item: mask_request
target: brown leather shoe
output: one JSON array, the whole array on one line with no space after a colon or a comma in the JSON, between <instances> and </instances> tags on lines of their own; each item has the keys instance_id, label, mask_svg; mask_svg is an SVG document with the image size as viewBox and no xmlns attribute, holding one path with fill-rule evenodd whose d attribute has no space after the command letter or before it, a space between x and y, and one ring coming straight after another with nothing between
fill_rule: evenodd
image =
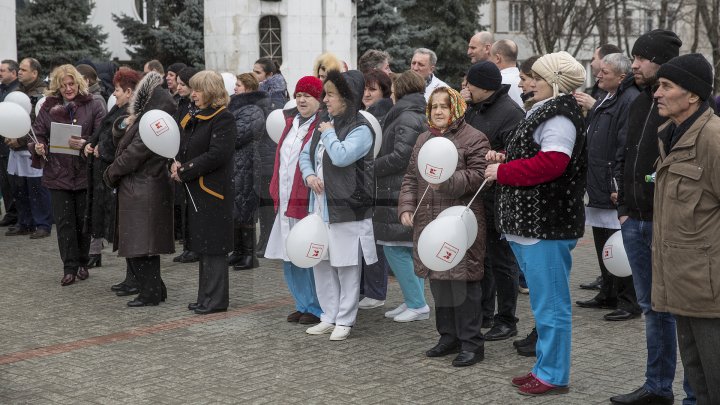
<instances>
[{"instance_id":1,"label":"brown leather shoe","mask_svg":"<svg viewBox=\"0 0 720 405\"><path fill-rule=\"evenodd\" d=\"M38 228L37 230L30 235L30 239L39 239L44 238L50 236L50 232L44 229Z\"/></svg>"},{"instance_id":2,"label":"brown leather shoe","mask_svg":"<svg viewBox=\"0 0 720 405\"><path fill-rule=\"evenodd\" d=\"M303 314L303 313L299 311L295 311L287 316L287 322L295 323L299 322L300 319Z\"/></svg>"},{"instance_id":3,"label":"brown leather shoe","mask_svg":"<svg viewBox=\"0 0 720 405\"><path fill-rule=\"evenodd\" d=\"M89 273L86 267L81 266L81 267L78 268L77 277L78 279L83 280L87 279L89 277Z\"/></svg>"},{"instance_id":4,"label":"brown leather shoe","mask_svg":"<svg viewBox=\"0 0 720 405\"><path fill-rule=\"evenodd\" d=\"M73 274L65 274L61 281L61 285L64 286L66 286L74 283L75 281L75 275Z\"/></svg>"},{"instance_id":5,"label":"brown leather shoe","mask_svg":"<svg viewBox=\"0 0 720 405\"><path fill-rule=\"evenodd\" d=\"M298 323L301 324L305 325L312 324L316 324L320 322L320 318L311 313L303 313L300 317Z\"/></svg>"}]
</instances>

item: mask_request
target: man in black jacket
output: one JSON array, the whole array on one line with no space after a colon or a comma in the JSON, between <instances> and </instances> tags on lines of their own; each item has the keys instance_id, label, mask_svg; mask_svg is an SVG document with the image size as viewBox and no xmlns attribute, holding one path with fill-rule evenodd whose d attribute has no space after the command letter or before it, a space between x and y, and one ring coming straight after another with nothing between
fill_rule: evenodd
<instances>
[{"instance_id":1,"label":"man in black jacket","mask_svg":"<svg viewBox=\"0 0 720 405\"><path fill-rule=\"evenodd\" d=\"M485 335L485 340L502 340L517 335L516 324L518 320L515 316L518 290L519 267L507 241L502 239L495 226L495 190L494 186L483 191L486 220L486 240L485 273L482 281L483 297L482 307L483 319L491 322L483 322L483 327L493 327ZM466 122L486 135L490 141L492 150L504 150L504 137L524 118L524 112L509 96L510 85L501 85L502 77L499 69L493 62L483 61L472 65L467 74L467 86L462 93L468 103L465 118ZM496 294L498 307L495 315L495 298Z\"/></svg>"},{"instance_id":2,"label":"man in black jacket","mask_svg":"<svg viewBox=\"0 0 720 405\"><path fill-rule=\"evenodd\" d=\"M609 399L616 404L673 404L674 398L672 388L677 356L675 328L675 320L671 314L653 311L651 304L652 273L651 258L654 183L654 164L659 155L658 146L658 128L666 119L659 116L653 93L657 80L656 75L661 65L678 55L682 42L673 31L653 30L639 37L632 49L634 60L632 66L635 82L643 90L629 107L627 123L620 132L620 141L625 143L624 153L619 153L617 169L618 193L618 214L621 225L624 245L630 264L638 302L645 316L648 356L646 368L646 381L643 386L628 394L615 396ZM684 385L688 398L694 397L686 381Z\"/></svg>"}]
</instances>

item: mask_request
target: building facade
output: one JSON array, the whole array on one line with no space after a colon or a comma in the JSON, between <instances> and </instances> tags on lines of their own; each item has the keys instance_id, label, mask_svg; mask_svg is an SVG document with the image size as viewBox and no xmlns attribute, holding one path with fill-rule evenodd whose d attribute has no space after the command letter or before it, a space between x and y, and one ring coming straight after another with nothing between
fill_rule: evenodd
<instances>
[{"instance_id":1,"label":"building facade","mask_svg":"<svg viewBox=\"0 0 720 405\"><path fill-rule=\"evenodd\" d=\"M3 35L0 36L0 60L11 59L15 60L17 56L16 29L15 13L16 9L16 0L0 0L0 27L3 27Z\"/></svg>"}]
</instances>

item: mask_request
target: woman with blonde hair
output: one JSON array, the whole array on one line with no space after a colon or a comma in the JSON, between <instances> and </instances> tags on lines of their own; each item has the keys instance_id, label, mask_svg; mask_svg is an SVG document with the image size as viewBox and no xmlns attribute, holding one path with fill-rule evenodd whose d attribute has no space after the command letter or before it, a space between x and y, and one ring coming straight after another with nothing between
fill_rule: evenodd
<instances>
[{"instance_id":1,"label":"woman with blonde hair","mask_svg":"<svg viewBox=\"0 0 720 405\"><path fill-rule=\"evenodd\" d=\"M327 52L320 55L316 60L314 64L313 71L313 75L323 81L327 78L328 71L333 71L342 72L346 69L343 69L343 64L333 53Z\"/></svg>"},{"instance_id":2,"label":"woman with blonde hair","mask_svg":"<svg viewBox=\"0 0 720 405\"><path fill-rule=\"evenodd\" d=\"M176 162L171 165L171 177L176 181L186 183L190 194L187 199L188 239L188 249L200 255L198 296L197 301L189 304L187 308L200 315L226 310L229 303L229 283L227 257L233 246L233 172L232 159L237 132L233 115L226 109L229 100L222 77L216 72L205 70L196 74L190 79L191 95L197 109L187 113L181 121L182 130L180 150Z\"/></svg>"},{"instance_id":3,"label":"woman with blonde hair","mask_svg":"<svg viewBox=\"0 0 720 405\"><path fill-rule=\"evenodd\" d=\"M80 153L91 136L100 125L106 114L106 108L88 92L88 84L79 72L71 65L61 65L52 71L45 101L32 127L39 143L29 143L28 148L33 155L33 167L43 168L42 185L50 190L53 215L56 226L59 249L64 269L64 276L61 281L62 286L73 284L77 278L83 280L89 277L87 266L89 258L90 235L84 221L84 217L87 207L87 194L88 182L87 157ZM79 126L80 137L72 136L62 153L49 150L48 146L51 135L51 125L54 122Z\"/></svg>"}]
</instances>

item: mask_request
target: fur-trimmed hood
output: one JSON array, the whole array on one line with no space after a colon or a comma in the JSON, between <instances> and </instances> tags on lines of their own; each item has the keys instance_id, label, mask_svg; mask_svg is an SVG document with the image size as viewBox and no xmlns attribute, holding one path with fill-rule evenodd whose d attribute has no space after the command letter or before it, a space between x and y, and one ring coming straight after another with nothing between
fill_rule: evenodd
<instances>
[{"instance_id":1,"label":"fur-trimmed hood","mask_svg":"<svg viewBox=\"0 0 720 405\"><path fill-rule=\"evenodd\" d=\"M156 72L152 71L145 75L141 81L137 85L129 103L128 111L129 115L127 119L128 126L132 125L138 117L142 115L145 111L148 103L154 92L159 87L162 91L163 76ZM172 98L167 91L170 100L172 101Z\"/></svg>"}]
</instances>

